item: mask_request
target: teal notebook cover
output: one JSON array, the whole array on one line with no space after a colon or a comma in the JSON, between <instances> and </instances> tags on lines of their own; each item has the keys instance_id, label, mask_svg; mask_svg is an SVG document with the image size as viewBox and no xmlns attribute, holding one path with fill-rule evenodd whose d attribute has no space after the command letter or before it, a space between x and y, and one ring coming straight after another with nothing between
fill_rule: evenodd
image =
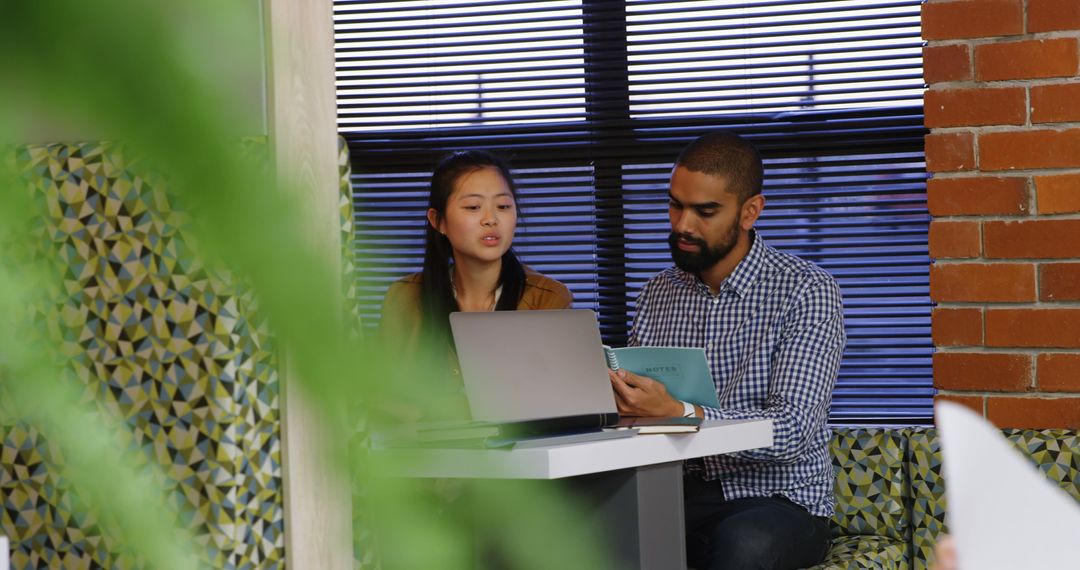
<instances>
[{"instance_id":1,"label":"teal notebook cover","mask_svg":"<svg viewBox=\"0 0 1080 570\"><path fill-rule=\"evenodd\" d=\"M652 378L663 383L668 391L674 398L694 404L716 408L720 406L704 350L700 348L660 347L636 347L614 348L604 347L609 368L616 370L623 368L633 373Z\"/></svg>"}]
</instances>

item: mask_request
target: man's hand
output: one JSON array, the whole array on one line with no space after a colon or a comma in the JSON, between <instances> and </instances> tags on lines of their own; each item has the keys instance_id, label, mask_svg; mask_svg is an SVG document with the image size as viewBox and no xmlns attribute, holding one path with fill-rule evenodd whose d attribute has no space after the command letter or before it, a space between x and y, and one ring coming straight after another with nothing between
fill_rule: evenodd
<instances>
[{"instance_id":1,"label":"man's hand","mask_svg":"<svg viewBox=\"0 0 1080 570\"><path fill-rule=\"evenodd\" d=\"M608 371L615 395L618 411L622 415L656 417L677 417L683 415L683 404L672 397L661 382L621 369L617 371Z\"/></svg>"}]
</instances>

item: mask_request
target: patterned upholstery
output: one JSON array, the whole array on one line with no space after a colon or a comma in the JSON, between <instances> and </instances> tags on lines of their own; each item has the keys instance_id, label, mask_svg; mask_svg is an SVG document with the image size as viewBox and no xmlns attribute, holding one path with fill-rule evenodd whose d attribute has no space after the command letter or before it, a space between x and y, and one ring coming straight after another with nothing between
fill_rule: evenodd
<instances>
[{"instance_id":1,"label":"patterned upholstery","mask_svg":"<svg viewBox=\"0 0 1080 570\"><path fill-rule=\"evenodd\" d=\"M906 433L902 431L876 428L834 428L831 449L836 476L836 510L832 519L834 540L826 562L815 568L907 568L907 544L910 536L909 491L904 461L907 449Z\"/></svg>"},{"instance_id":2,"label":"patterned upholstery","mask_svg":"<svg viewBox=\"0 0 1080 570\"><path fill-rule=\"evenodd\" d=\"M936 428L913 430L910 439L910 454L909 469L913 499L913 518L912 547L913 566L918 570L926 570L933 558L933 548L940 534L949 532L944 518L946 512L945 483L941 468L940 442ZM1014 446L1032 460L1043 473L1076 499L1080 501L1080 435L1074 430L1050 429L1046 430L1006 429L1002 433Z\"/></svg>"},{"instance_id":3,"label":"patterned upholstery","mask_svg":"<svg viewBox=\"0 0 1080 570\"><path fill-rule=\"evenodd\" d=\"M1009 441L1031 459L1046 476L1080 502L1080 434L1075 430L1051 429L1042 430L1020 429L1007 429L1002 431Z\"/></svg>"},{"instance_id":4,"label":"patterned upholstery","mask_svg":"<svg viewBox=\"0 0 1080 570\"><path fill-rule=\"evenodd\" d=\"M37 258L58 260L64 267L64 286L40 313L65 354L70 355L69 367L82 383L105 421L125 426L129 444L165 470L162 485L178 515L205 548L200 555L205 566L216 568L283 568L285 556L281 466L279 381L274 347L250 293L226 272L205 265L194 251L186 226L188 215L174 204L163 183L114 143L32 144L14 149L14 165L41 209L35 224ZM138 564L122 551L109 524L79 502L65 479L63 458L33 426L21 422L0 404L0 533L12 538L12 568L130 568ZM351 239L352 225L347 149L340 143L342 174L342 232ZM265 138L244 141L251 153L265 153ZM347 309L355 313L355 295L347 290ZM345 270L351 271L351 257L345 258Z\"/></svg>"},{"instance_id":5,"label":"patterned upholstery","mask_svg":"<svg viewBox=\"0 0 1080 570\"><path fill-rule=\"evenodd\" d=\"M862 536L857 535L838 537L834 539L827 557L823 563L813 567L813 570L897 569L909 568L906 561L908 547L906 543L897 540L879 536Z\"/></svg>"},{"instance_id":6,"label":"patterned upholstery","mask_svg":"<svg viewBox=\"0 0 1080 570\"><path fill-rule=\"evenodd\" d=\"M342 289L344 293L344 306L349 316L346 320L350 333L357 335L361 334L361 325L360 306L356 281L356 265L353 249L355 237L354 202L351 175L351 166L349 149L344 138L339 135L337 147L338 151L339 195L340 234L342 269Z\"/></svg>"},{"instance_id":7,"label":"patterned upholstery","mask_svg":"<svg viewBox=\"0 0 1080 570\"><path fill-rule=\"evenodd\" d=\"M11 568L134 568L134 559L120 550L114 538L116 532L84 507L62 477L58 454L35 428L23 422L8 420L0 427L0 495L3 503L3 513L0 522L0 533L11 537Z\"/></svg>"},{"instance_id":8,"label":"patterned upholstery","mask_svg":"<svg viewBox=\"0 0 1080 570\"><path fill-rule=\"evenodd\" d=\"M948 532L945 516L944 483L941 464L940 441L936 428L916 428L911 430L909 441L909 463L908 467L912 496L912 566L917 570L926 570L933 557L933 549L940 534Z\"/></svg>"},{"instance_id":9,"label":"patterned upholstery","mask_svg":"<svg viewBox=\"0 0 1080 570\"><path fill-rule=\"evenodd\" d=\"M363 333L357 284L355 279L357 269L353 251L355 233L354 224L354 207L350 155L346 140L342 137L338 137L338 163L340 179L340 188L339 208L341 217L342 275L347 329L351 335L359 336ZM366 489L362 485L358 478L354 478L351 490L352 498L353 565L357 570L380 567L375 552L375 538L372 533L364 505ZM351 413L353 431L348 441L349 451L353 456L362 458L369 446L369 434L363 412L354 408Z\"/></svg>"},{"instance_id":10,"label":"patterned upholstery","mask_svg":"<svg viewBox=\"0 0 1080 570\"><path fill-rule=\"evenodd\" d=\"M272 340L259 320L253 296L225 272L205 265L191 246L186 213L175 207L162 182L152 177L118 145L107 143L29 145L15 149L15 165L40 207L38 257L58 260L64 267L64 288L42 312L77 378L85 384L102 416L125 426L131 435L130 445L164 468L167 499L206 550L200 554L209 567L283 567L284 555L278 375ZM64 458L50 452L44 462L31 466L17 463L30 457L18 454L3 472L15 474L16 484L5 475L4 512L0 527L19 546L12 561L14 568L57 567L124 567L109 553L113 540L92 538L103 531L93 522L95 516L64 496ZM39 439L25 439L18 425L4 433L5 446L48 446ZM42 474L43 486L24 476L31 468ZM265 152L265 140L248 143L250 152ZM83 563L75 562L68 553L85 549ZM38 502L20 499L37 492Z\"/></svg>"},{"instance_id":11,"label":"patterned upholstery","mask_svg":"<svg viewBox=\"0 0 1080 570\"><path fill-rule=\"evenodd\" d=\"M834 531L841 535L859 535L880 536L900 540L907 540L906 529L909 525L909 514L904 506L908 492L904 466L906 439L901 431L874 428L864 429L838 428L834 430L831 448L837 474L836 485L837 507L833 519Z\"/></svg>"}]
</instances>

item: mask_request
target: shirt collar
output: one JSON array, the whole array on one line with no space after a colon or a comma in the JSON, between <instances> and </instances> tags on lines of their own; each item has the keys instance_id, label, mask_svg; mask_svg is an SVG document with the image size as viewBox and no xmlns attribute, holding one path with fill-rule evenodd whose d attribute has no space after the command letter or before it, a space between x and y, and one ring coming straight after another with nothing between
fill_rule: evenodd
<instances>
[{"instance_id":1,"label":"shirt collar","mask_svg":"<svg viewBox=\"0 0 1080 570\"><path fill-rule=\"evenodd\" d=\"M764 268L767 248L762 239L756 234L756 230L750 230L751 247L747 255L740 262L721 285L719 295L729 290L741 297L747 293L752 285L758 278ZM711 292L706 284L696 275L675 267L674 271L677 278L686 285L712 297Z\"/></svg>"},{"instance_id":2,"label":"shirt collar","mask_svg":"<svg viewBox=\"0 0 1080 570\"><path fill-rule=\"evenodd\" d=\"M495 291L494 300L489 311L494 311L501 297L503 289L503 285L500 283ZM454 299L456 302L458 295L454 284L453 269L453 264L449 268L449 278L451 287L451 291Z\"/></svg>"}]
</instances>

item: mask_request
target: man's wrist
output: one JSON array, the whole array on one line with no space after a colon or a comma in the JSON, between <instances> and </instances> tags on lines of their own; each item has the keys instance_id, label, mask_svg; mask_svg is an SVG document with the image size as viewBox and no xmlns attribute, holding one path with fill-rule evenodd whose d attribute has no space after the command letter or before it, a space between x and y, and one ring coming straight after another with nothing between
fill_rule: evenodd
<instances>
[{"instance_id":1,"label":"man's wrist","mask_svg":"<svg viewBox=\"0 0 1080 570\"><path fill-rule=\"evenodd\" d=\"M694 405L688 402L683 401L682 404L683 408L682 417L696 417L696 409Z\"/></svg>"}]
</instances>

